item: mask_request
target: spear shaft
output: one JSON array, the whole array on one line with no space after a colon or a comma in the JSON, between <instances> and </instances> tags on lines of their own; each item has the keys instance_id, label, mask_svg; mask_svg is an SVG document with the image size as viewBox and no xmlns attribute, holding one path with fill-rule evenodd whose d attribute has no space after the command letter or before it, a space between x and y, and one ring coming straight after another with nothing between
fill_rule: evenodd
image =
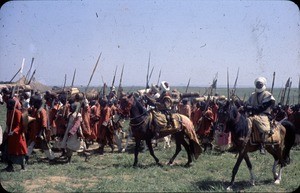
<instances>
[{"instance_id":1,"label":"spear shaft","mask_svg":"<svg viewBox=\"0 0 300 193\"><path fill-rule=\"evenodd\" d=\"M76 74L76 67L73 74L73 76L71 85L71 89L73 87Z\"/></svg>"},{"instance_id":2,"label":"spear shaft","mask_svg":"<svg viewBox=\"0 0 300 193\"><path fill-rule=\"evenodd\" d=\"M192 78L189 78L188 83L186 88L185 93L187 93L190 83L190 79Z\"/></svg>"},{"instance_id":3,"label":"spear shaft","mask_svg":"<svg viewBox=\"0 0 300 193\"><path fill-rule=\"evenodd\" d=\"M271 92L273 95L273 91L275 79L275 72L273 72L273 78L272 83Z\"/></svg>"},{"instance_id":4,"label":"spear shaft","mask_svg":"<svg viewBox=\"0 0 300 193\"><path fill-rule=\"evenodd\" d=\"M101 52L98 58L93 70L91 75L89 81L85 90L85 95L89 87L91 81L93 77L95 71L98 65L100 58L102 54L102 52Z\"/></svg>"}]
</instances>

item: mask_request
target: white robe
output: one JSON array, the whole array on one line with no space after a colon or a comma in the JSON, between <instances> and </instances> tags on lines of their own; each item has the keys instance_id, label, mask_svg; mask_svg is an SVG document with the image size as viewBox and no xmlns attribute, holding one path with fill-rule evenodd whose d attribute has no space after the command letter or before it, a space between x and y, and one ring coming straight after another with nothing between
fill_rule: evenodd
<instances>
[{"instance_id":1,"label":"white robe","mask_svg":"<svg viewBox=\"0 0 300 193\"><path fill-rule=\"evenodd\" d=\"M61 148L67 148L72 150L75 151L81 150L83 147L83 140L79 138L77 133L80 132L82 137L82 130L81 126L79 126L78 131L73 134L74 135L68 136L69 132L73 126L75 121L76 115L76 113L72 113L74 114L69 115L69 119L68 123L63 139L61 143ZM77 119L78 117L81 123L82 121L82 117L80 113L78 113L77 115Z\"/></svg>"}]
</instances>

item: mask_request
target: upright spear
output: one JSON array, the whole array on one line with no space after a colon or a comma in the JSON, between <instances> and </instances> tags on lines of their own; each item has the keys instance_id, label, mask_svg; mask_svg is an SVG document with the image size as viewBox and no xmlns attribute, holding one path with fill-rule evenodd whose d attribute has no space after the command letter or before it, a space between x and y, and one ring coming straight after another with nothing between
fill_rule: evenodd
<instances>
[{"instance_id":1,"label":"upright spear","mask_svg":"<svg viewBox=\"0 0 300 193\"><path fill-rule=\"evenodd\" d=\"M91 81L93 77L95 71L98 65L100 58L102 54L102 52L101 52L98 58L93 70L91 75L89 81L85 90L85 95L86 97L86 93L89 87Z\"/></svg>"},{"instance_id":2,"label":"upright spear","mask_svg":"<svg viewBox=\"0 0 300 193\"><path fill-rule=\"evenodd\" d=\"M31 82L36 72L36 69L35 69L31 76L31 77L28 82L27 84L29 85Z\"/></svg>"},{"instance_id":3,"label":"upright spear","mask_svg":"<svg viewBox=\"0 0 300 193\"><path fill-rule=\"evenodd\" d=\"M271 92L273 95L273 91L275 79L275 70L273 73L273 78L272 83Z\"/></svg>"},{"instance_id":4,"label":"upright spear","mask_svg":"<svg viewBox=\"0 0 300 193\"><path fill-rule=\"evenodd\" d=\"M280 101L283 106L285 98L286 91L289 86L290 82L290 78L288 78L287 83L286 81L285 87L283 91L283 95L282 93L281 100Z\"/></svg>"},{"instance_id":5,"label":"upright spear","mask_svg":"<svg viewBox=\"0 0 300 193\"><path fill-rule=\"evenodd\" d=\"M73 87L76 74L76 67L73 74L73 76L71 85L71 89Z\"/></svg>"},{"instance_id":6,"label":"upright spear","mask_svg":"<svg viewBox=\"0 0 300 193\"><path fill-rule=\"evenodd\" d=\"M26 81L28 80L28 77L31 71L33 65L34 59L33 57L31 63L30 68L27 73L25 77L25 83L26 85ZM28 85L29 80L27 83Z\"/></svg>"},{"instance_id":7,"label":"upright spear","mask_svg":"<svg viewBox=\"0 0 300 193\"><path fill-rule=\"evenodd\" d=\"M114 86L116 75L118 66L117 65L114 72L114 76L112 82L111 89L111 91Z\"/></svg>"},{"instance_id":8,"label":"upright spear","mask_svg":"<svg viewBox=\"0 0 300 193\"><path fill-rule=\"evenodd\" d=\"M289 105L290 95L290 91L292 83L292 81L290 81L289 84L287 97L286 101L286 105Z\"/></svg>"},{"instance_id":9,"label":"upright spear","mask_svg":"<svg viewBox=\"0 0 300 193\"><path fill-rule=\"evenodd\" d=\"M157 85L159 85L159 83L161 75L161 69L160 69L158 78Z\"/></svg>"},{"instance_id":10,"label":"upright spear","mask_svg":"<svg viewBox=\"0 0 300 193\"><path fill-rule=\"evenodd\" d=\"M185 93L187 93L190 83L190 79L192 78L189 78L188 83L185 90Z\"/></svg>"},{"instance_id":11,"label":"upright spear","mask_svg":"<svg viewBox=\"0 0 300 193\"><path fill-rule=\"evenodd\" d=\"M146 89L150 88L149 87L149 72L150 64L150 60L151 52L149 52L148 65L147 69L146 82Z\"/></svg>"},{"instance_id":12,"label":"upright spear","mask_svg":"<svg viewBox=\"0 0 300 193\"><path fill-rule=\"evenodd\" d=\"M12 116L11 122L9 130L9 135L11 135L13 122L15 113L16 105L17 105L17 101L15 101L15 103ZM23 69L25 62L25 58L23 58L22 63L20 70L20 79L22 76ZM19 80L17 87L17 94L19 94L20 81ZM12 98L14 95L14 93L12 93Z\"/></svg>"},{"instance_id":13,"label":"upright spear","mask_svg":"<svg viewBox=\"0 0 300 193\"><path fill-rule=\"evenodd\" d=\"M124 64L123 64L121 73L120 78L118 89L117 94L117 98L119 99L121 95L121 93L123 90L121 85L122 83L123 72L124 68Z\"/></svg>"}]
</instances>

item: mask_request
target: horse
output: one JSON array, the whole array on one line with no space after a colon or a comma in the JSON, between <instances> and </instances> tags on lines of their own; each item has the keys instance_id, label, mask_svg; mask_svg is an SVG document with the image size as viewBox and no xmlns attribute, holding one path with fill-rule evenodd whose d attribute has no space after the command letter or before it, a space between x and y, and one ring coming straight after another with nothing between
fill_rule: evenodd
<instances>
[{"instance_id":1,"label":"horse","mask_svg":"<svg viewBox=\"0 0 300 193\"><path fill-rule=\"evenodd\" d=\"M157 165L162 166L157 157L155 156L151 141L156 135L155 133L158 126L155 121L154 114L155 113L153 110L147 111L140 101L132 94L124 97L120 100L120 111L123 116L130 116L130 123L132 134L135 140L134 160L133 167L137 166L139 149L141 144L141 140L145 140L147 146L149 150L150 154L154 159ZM171 129L160 129L158 138L161 138L170 134L173 134L176 142L176 150L174 154L169 161L167 165L172 165L176 157L181 150L181 145L183 145L187 153L188 161L185 165L185 167L189 167L192 162L192 156L195 160L198 158L202 151L198 140L192 123L189 118L183 115L176 113L172 114L175 125L179 126ZM188 139L189 143L185 140L185 136Z\"/></svg>"},{"instance_id":2,"label":"horse","mask_svg":"<svg viewBox=\"0 0 300 193\"><path fill-rule=\"evenodd\" d=\"M232 103L228 101L225 105L219 108L218 113L218 124L224 124L226 132L231 132L232 138L238 152L238 157L236 162L232 171L232 175L230 183L226 190L232 190L237 172L242 161L244 159L247 165L248 169L250 173L250 182L255 186L254 180L254 176L252 170L252 165L248 153L256 151L259 149L259 144L251 142L251 138L254 132L252 131L250 119L246 115L239 111L237 107ZM274 163L272 169L275 184L280 184L282 174L282 170L289 162L289 153L294 143L295 137L294 127L292 123L286 120L280 123L276 122L279 127L280 140L277 144L271 143L265 144L265 149L272 155L274 159ZM275 171L278 164L279 166L279 174Z\"/></svg>"}]
</instances>

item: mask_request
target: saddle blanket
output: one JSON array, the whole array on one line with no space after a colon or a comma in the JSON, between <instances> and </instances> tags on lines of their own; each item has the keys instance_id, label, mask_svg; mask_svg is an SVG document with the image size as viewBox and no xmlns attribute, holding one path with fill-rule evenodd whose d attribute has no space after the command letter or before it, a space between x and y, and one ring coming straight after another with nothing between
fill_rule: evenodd
<instances>
[{"instance_id":1,"label":"saddle blanket","mask_svg":"<svg viewBox=\"0 0 300 193\"><path fill-rule=\"evenodd\" d=\"M277 144L281 142L280 131L280 126L277 124L275 128L273 130L274 133L271 135L267 133L265 134L264 143L267 144ZM260 131L256 128L253 128L250 137L250 142L253 144L264 142L262 140Z\"/></svg>"}]
</instances>

